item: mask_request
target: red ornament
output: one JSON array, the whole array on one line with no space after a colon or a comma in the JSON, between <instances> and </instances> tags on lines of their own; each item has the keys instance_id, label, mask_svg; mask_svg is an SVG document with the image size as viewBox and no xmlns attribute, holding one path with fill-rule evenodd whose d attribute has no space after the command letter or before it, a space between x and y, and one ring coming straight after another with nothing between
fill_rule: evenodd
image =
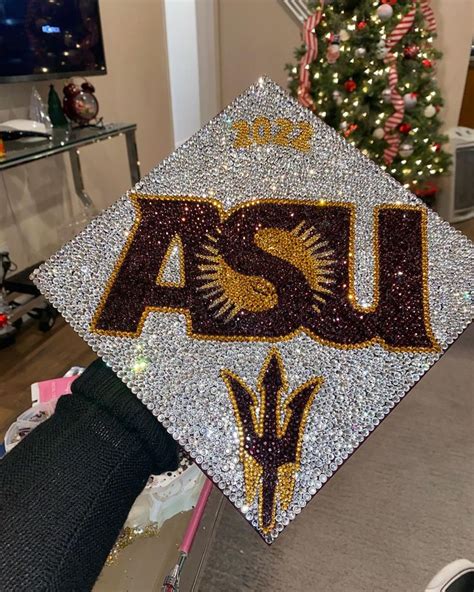
<instances>
[{"instance_id":1,"label":"red ornament","mask_svg":"<svg viewBox=\"0 0 474 592\"><path fill-rule=\"evenodd\" d=\"M405 46L403 50L404 56L404 57L408 59L415 59L419 51L419 47L415 44L412 44Z\"/></svg>"},{"instance_id":2,"label":"red ornament","mask_svg":"<svg viewBox=\"0 0 474 592\"><path fill-rule=\"evenodd\" d=\"M433 148L435 152L439 152L440 151L442 146L441 143L435 143L434 145L433 143Z\"/></svg>"},{"instance_id":3,"label":"red ornament","mask_svg":"<svg viewBox=\"0 0 474 592\"><path fill-rule=\"evenodd\" d=\"M344 133L344 135L346 138L354 132L358 127L358 125L356 124L351 124L346 130Z\"/></svg>"},{"instance_id":4,"label":"red ornament","mask_svg":"<svg viewBox=\"0 0 474 592\"><path fill-rule=\"evenodd\" d=\"M433 64L431 60L427 59L423 59L421 63L422 63L423 67L426 67L424 68L428 69L432 68Z\"/></svg>"},{"instance_id":5,"label":"red ornament","mask_svg":"<svg viewBox=\"0 0 474 592\"><path fill-rule=\"evenodd\" d=\"M381 4L389 4L393 6L394 5L397 3L397 0L382 0Z\"/></svg>"},{"instance_id":6,"label":"red ornament","mask_svg":"<svg viewBox=\"0 0 474 592\"><path fill-rule=\"evenodd\" d=\"M4 313L0 313L0 329L5 327L8 323L8 316Z\"/></svg>"},{"instance_id":7,"label":"red ornament","mask_svg":"<svg viewBox=\"0 0 474 592\"><path fill-rule=\"evenodd\" d=\"M350 93L354 91L357 87L357 85L354 80L350 79L344 83L344 87L346 91Z\"/></svg>"},{"instance_id":8,"label":"red ornament","mask_svg":"<svg viewBox=\"0 0 474 592\"><path fill-rule=\"evenodd\" d=\"M399 131L403 134L408 134L412 128L411 124L407 123L408 122L404 122L399 125Z\"/></svg>"},{"instance_id":9,"label":"red ornament","mask_svg":"<svg viewBox=\"0 0 474 592\"><path fill-rule=\"evenodd\" d=\"M435 197L438 190L438 186L434 182L428 181L419 187L412 187L412 190L419 198L427 200L433 200Z\"/></svg>"},{"instance_id":10,"label":"red ornament","mask_svg":"<svg viewBox=\"0 0 474 592\"><path fill-rule=\"evenodd\" d=\"M365 21L361 21L357 23L357 28L358 30L362 30L367 26L367 22Z\"/></svg>"}]
</instances>

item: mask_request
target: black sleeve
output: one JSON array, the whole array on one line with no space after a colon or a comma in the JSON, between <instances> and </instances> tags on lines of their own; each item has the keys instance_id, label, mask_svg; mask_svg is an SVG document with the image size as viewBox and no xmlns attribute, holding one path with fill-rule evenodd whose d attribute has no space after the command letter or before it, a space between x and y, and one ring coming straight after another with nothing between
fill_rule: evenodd
<instances>
[{"instance_id":1,"label":"black sleeve","mask_svg":"<svg viewBox=\"0 0 474 592\"><path fill-rule=\"evenodd\" d=\"M64 396L59 401L54 415L35 430L0 461L0 590L7 592L59 591L80 592L91 589L123 524L134 501L145 485L149 475L175 469L177 465L177 449L175 443L144 405L135 397L103 362L97 360L73 383L72 396Z\"/></svg>"}]
</instances>

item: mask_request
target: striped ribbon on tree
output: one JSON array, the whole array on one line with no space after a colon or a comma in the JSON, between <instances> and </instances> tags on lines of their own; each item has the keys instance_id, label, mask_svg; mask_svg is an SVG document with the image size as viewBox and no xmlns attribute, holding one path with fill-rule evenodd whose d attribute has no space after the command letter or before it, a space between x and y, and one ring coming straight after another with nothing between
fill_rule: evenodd
<instances>
[{"instance_id":1,"label":"striped ribbon on tree","mask_svg":"<svg viewBox=\"0 0 474 592\"><path fill-rule=\"evenodd\" d=\"M433 11L428 0L414 0L413 6L389 35L386 44L388 52L385 58L385 63L390 66L388 79L391 92L391 100L394 108L394 112L387 120L384 127L385 139L388 145L384 152L384 160L387 165L390 165L398 151L401 140L397 129L403 120L405 108L403 98L398 91L398 73L396 65L397 59L392 50L401 40L412 27L419 7L426 21L428 30L432 32L436 31L436 23Z\"/></svg>"},{"instance_id":2,"label":"striped ribbon on tree","mask_svg":"<svg viewBox=\"0 0 474 592\"><path fill-rule=\"evenodd\" d=\"M306 52L302 57L300 61L299 72L299 82L298 95L300 103L306 107L310 108L314 105L310 93L311 86L310 79L310 64L317 59L318 51L318 42L316 34L316 29L323 15L324 0L321 0L321 6L316 9L315 13L308 16L303 25L303 40L306 46Z\"/></svg>"}]
</instances>

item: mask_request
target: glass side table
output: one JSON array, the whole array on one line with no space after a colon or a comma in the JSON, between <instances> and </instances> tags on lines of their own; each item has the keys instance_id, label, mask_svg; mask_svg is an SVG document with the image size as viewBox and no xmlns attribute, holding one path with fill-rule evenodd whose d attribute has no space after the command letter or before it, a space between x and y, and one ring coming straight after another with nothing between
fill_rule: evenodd
<instances>
[{"instance_id":1,"label":"glass side table","mask_svg":"<svg viewBox=\"0 0 474 592\"><path fill-rule=\"evenodd\" d=\"M137 124L119 123L110 123L100 127L87 127L71 129L67 128L54 128L51 139L40 139L32 141L10 141L5 143L7 152L5 156L0 159L0 172L8 169L62 153L69 152L75 190L84 207L92 214L97 213L94 203L86 191L84 185L79 155L79 148L118 136L124 136L126 144L131 180L132 185L136 184L140 178L140 164L138 158L135 133Z\"/></svg>"}]
</instances>

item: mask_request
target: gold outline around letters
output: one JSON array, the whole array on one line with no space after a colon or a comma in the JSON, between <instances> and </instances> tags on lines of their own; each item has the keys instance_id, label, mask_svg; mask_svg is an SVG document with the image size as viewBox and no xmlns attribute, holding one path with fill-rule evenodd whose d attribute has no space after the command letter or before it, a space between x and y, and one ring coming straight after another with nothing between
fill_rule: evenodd
<instances>
[{"instance_id":1,"label":"gold outline around letters","mask_svg":"<svg viewBox=\"0 0 474 592\"><path fill-rule=\"evenodd\" d=\"M131 194L130 198L136 213L136 218L112 273L108 280L90 325L90 330L101 335L123 337L139 337L149 312L179 313L185 316L187 335L195 339L229 342L260 342L275 343L290 340L299 334L304 333L319 344L344 350L362 349L371 345L379 344L388 351L397 352L432 353L441 351L432 330L429 311L427 217L425 208L411 205L397 204L385 204L375 207L373 217L374 239L374 303L369 307L361 307L357 302L354 285L354 271L355 267L354 254L356 209L354 203L320 200L259 199L238 204L226 211L222 203L216 199L187 196L164 196ZM432 343L432 347L391 347L379 336L357 344L342 344L323 339L302 325L290 333L283 336L271 337L206 335L193 333L191 316L187 308L160 307L148 306L143 311L136 332L97 329L97 323L120 268L124 261L141 221L140 200L176 200L178 199L211 204L218 209L222 221L239 209L253 206L260 203L299 204L324 207L335 206L344 207L350 209L349 266L349 277L348 296L353 307L360 312L372 312L378 306L379 290L379 271L377 235L378 215L380 209L393 209L416 210L422 212L422 266L423 288L423 315L426 332Z\"/></svg>"}]
</instances>

